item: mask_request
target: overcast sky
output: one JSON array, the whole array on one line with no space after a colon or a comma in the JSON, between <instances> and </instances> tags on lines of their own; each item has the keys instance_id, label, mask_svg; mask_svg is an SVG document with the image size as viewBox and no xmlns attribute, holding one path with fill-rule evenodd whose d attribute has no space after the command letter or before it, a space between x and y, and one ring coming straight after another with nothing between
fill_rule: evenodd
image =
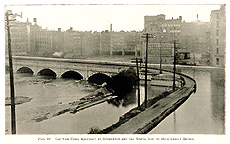
<instances>
[{"instance_id":1,"label":"overcast sky","mask_svg":"<svg viewBox=\"0 0 230 144\"><path fill-rule=\"evenodd\" d=\"M74 30L87 31L98 31L109 30L111 24L113 24L113 30L116 31L124 30L126 31L135 30L139 31L143 30L144 26L144 16L151 15L166 14L166 19L177 18L182 15L182 21L190 22L196 20L198 15L200 20L206 22L210 22L210 14L212 10L220 9L220 5L29 5L25 6L17 5L14 6L7 6L4 8L13 10L13 13L18 13L23 12L23 18L18 20L25 22L28 17L30 22L32 22L33 18L37 18L37 23L44 28L48 27L47 28L51 30L56 30L61 27L63 31L73 27Z\"/></svg>"}]
</instances>

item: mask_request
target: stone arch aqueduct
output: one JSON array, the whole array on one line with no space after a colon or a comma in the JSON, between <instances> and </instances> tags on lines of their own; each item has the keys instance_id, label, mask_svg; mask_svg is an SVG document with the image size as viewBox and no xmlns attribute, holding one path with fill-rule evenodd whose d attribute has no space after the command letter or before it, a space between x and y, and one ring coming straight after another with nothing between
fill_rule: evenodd
<instances>
[{"instance_id":1,"label":"stone arch aqueduct","mask_svg":"<svg viewBox=\"0 0 230 144\"><path fill-rule=\"evenodd\" d=\"M17 72L20 68L25 67L30 69L33 71L34 75L36 75L42 70L47 69L51 70L56 73L56 77L61 77L61 75L69 71L73 71L78 73L84 78L82 79L87 79L91 76L97 73L101 73L105 74L109 76L113 75L121 71L121 70L129 68L131 66L136 66L132 64L124 64L112 62L108 62L88 60L79 60L68 59L50 58L30 57L18 56L14 56L13 59L13 68L14 72ZM6 61L6 65L9 65L8 59L7 57Z\"/></svg>"}]
</instances>

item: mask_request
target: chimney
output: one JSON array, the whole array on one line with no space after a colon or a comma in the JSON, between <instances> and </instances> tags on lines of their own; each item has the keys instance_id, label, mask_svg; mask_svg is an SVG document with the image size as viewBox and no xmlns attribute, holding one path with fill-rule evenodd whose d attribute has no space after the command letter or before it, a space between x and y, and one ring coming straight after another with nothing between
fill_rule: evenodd
<instances>
[{"instance_id":1,"label":"chimney","mask_svg":"<svg viewBox=\"0 0 230 144\"><path fill-rule=\"evenodd\" d=\"M37 25L37 18L34 18L33 20L35 25Z\"/></svg>"},{"instance_id":2,"label":"chimney","mask_svg":"<svg viewBox=\"0 0 230 144\"><path fill-rule=\"evenodd\" d=\"M73 29L73 27L70 27L71 32Z\"/></svg>"},{"instance_id":3,"label":"chimney","mask_svg":"<svg viewBox=\"0 0 230 144\"><path fill-rule=\"evenodd\" d=\"M182 20L182 16L179 16L179 19Z\"/></svg>"},{"instance_id":4,"label":"chimney","mask_svg":"<svg viewBox=\"0 0 230 144\"><path fill-rule=\"evenodd\" d=\"M58 31L61 32L61 28L58 28Z\"/></svg>"},{"instance_id":5,"label":"chimney","mask_svg":"<svg viewBox=\"0 0 230 144\"><path fill-rule=\"evenodd\" d=\"M112 32L112 24L110 24L110 32Z\"/></svg>"}]
</instances>

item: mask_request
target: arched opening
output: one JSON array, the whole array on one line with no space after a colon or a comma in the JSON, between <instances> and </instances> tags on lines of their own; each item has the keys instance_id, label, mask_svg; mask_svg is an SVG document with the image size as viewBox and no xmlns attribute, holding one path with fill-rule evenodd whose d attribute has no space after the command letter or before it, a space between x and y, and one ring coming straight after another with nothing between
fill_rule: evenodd
<instances>
[{"instance_id":1,"label":"arched opening","mask_svg":"<svg viewBox=\"0 0 230 144\"><path fill-rule=\"evenodd\" d=\"M39 71L37 75L42 76L47 76L51 78L56 78L56 73L50 69L41 69L43 70Z\"/></svg>"},{"instance_id":2,"label":"arched opening","mask_svg":"<svg viewBox=\"0 0 230 144\"><path fill-rule=\"evenodd\" d=\"M62 78L71 79L79 80L83 79L83 76L77 72L73 71L68 71L61 75Z\"/></svg>"},{"instance_id":3,"label":"arched opening","mask_svg":"<svg viewBox=\"0 0 230 144\"><path fill-rule=\"evenodd\" d=\"M22 67L18 69L17 72L18 73L25 73L33 75L34 72L29 68L27 67Z\"/></svg>"},{"instance_id":4,"label":"arched opening","mask_svg":"<svg viewBox=\"0 0 230 144\"><path fill-rule=\"evenodd\" d=\"M111 77L105 74L101 73L97 73L93 75L88 78L88 82L91 83L97 84L100 85L104 83L104 82L108 82L111 78Z\"/></svg>"}]
</instances>

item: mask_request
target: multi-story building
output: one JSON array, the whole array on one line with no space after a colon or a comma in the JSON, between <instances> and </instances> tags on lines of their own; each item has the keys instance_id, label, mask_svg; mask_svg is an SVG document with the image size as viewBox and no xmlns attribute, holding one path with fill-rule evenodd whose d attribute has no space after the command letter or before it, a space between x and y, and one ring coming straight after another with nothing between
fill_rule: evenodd
<instances>
[{"instance_id":1,"label":"multi-story building","mask_svg":"<svg viewBox=\"0 0 230 144\"><path fill-rule=\"evenodd\" d=\"M98 55L99 54L100 42L100 34L99 32L83 31L75 31L72 27L66 31L64 35L64 51L66 55L65 57L68 58L78 58L82 56L94 55Z\"/></svg>"},{"instance_id":2,"label":"multi-story building","mask_svg":"<svg viewBox=\"0 0 230 144\"><path fill-rule=\"evenodd\" d=\"M37 25L37 21L35 17L34 19L34 25L30 25L29 35L30 39L30 54L38 56L50 56L54 53L52 45L52 32L47 30L48 29L43 29L39 26Z\"/></svg>"},{"instance_id":3,"label":"multi-story building","mask_svg":"<svg viewBox=\"0 0 230 144\"><path fill-rule=\"evenodd\" d=\"M184 22L182 23L180 41L180 47L182 50L187 52L190 53L190 63L198 63L202 61L200 59L202 55L207 54L209 51L209 47L208 49L209 43L208 45L207 35L209 30L210 24L209 22L202 22L198 20L197 20L193 22ZM206 61L204 64L208 64Z\"/></svg>"},{"instance_id":4,"label":"multi-story building","mask_svg":"<svg viewBox=\"0 0 230 144\"><path fill-rule=\"evenodd\" d=\"M136 56L140 55L141 43L141 42L140 38L142 34L141 32L131 31L127 32L123 31L118 32L110 31L104 31L102 32L101 33L100 55L121 55L123 56L130 55Z\"/></svg>"},{"instance_id":5,"label":"multi-story building","mask_svg":"<svg viewBox=\"0 0 230 144\"><path fill-rule=\"evenodd\" d=\"M178 49L178 44L180 41L181 30L182 22L182 17L180 16L176 19L170 19L166 20L164 14L159 14L161 15L151 16L145 16L144 19L144 32L147 33L151 34L151 38L149 38L148 58L148 62L151 63L160 63L160 58L163 63L172 63L172 57L174 53L174 50L173 43L175 39L177 46ZM142 56L145 60L145 52L146 46L145 39L142 39Z\"/></svg>"},{"instance_id":6,"label":"multi-story building","mask_svg":"<svg viewBox=\"0 0 230 144\"><path fill-rule=\"evenodd\" d=\"M28 30L27 26L28 24L27 22L11 21L10 22L10 29L11 41L11 45L12 53L13 55L26 54L28 49L29 37L27 32ZM4 52L8 53L8 34L6 30L5 35L5 45L6 51ZM9 11L7 12L11 12L13 11Z\"/></svg>"},{"instance_id":7,"label":"multi-story building","mask_svg":"<svg viewBox=\"0 0 230 144\"><path fill-rule=\"evenodd\" d=\"M76 50L75 47L74 38L75 40L73 28L72 27L65 32L64 33L64 52L66 53L66 57L73 58L75 57Z\"/></svg>"},{"instance_id":8,"label":"multi-story building","mask_svg":"<svg viewBox=\"0 0 230 144\"><path fill-rule=\"evenodd\" d=\"M52 43L52 51L57 52L64 52L64 34L61 30L61 28L58 28L58 31L51 31Z\"/></svg>"},{"instance_id":9,"label":"multi-story building","mask_svg":"<svg viewBox=\"0 0 230 144\"><path fill-rule=\"evenodd\" d=\"M210 48L210 62L212 66L220 66L224 67L225 65L225 58L226 40L226 20L225 5L221 5L220 9L218 10L213 10L211 13L210 17L210 21L211 25L210 30L211 47Z\"/></svg>"},{"instance_id":10,"label":"multi-story building","mask_svg":"<svg viewBox=\"0 0 230 144\"><path fill-rule=\"evenodd\" d=\"M100 43L100 47L99 51L100 55L112 55L111 44L111 33L107 30L101 32L101 37L100 35L101 39L100 37L101 40Z\"/></svg>"}]
</instances>

